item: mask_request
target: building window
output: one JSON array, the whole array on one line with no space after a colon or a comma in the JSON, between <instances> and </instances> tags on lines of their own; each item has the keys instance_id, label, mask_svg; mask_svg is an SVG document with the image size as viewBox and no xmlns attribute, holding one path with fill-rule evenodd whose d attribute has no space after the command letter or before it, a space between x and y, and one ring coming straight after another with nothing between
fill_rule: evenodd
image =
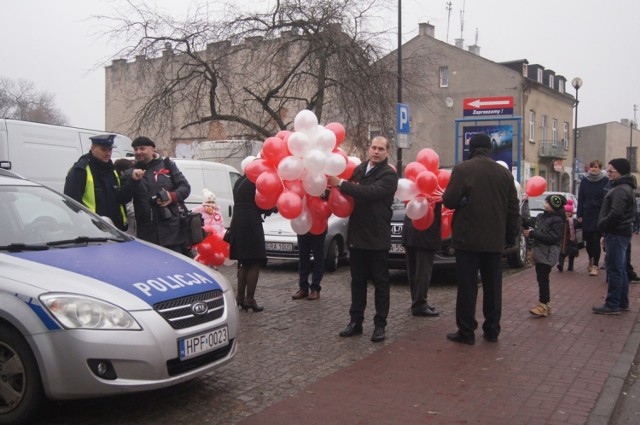
<instances>
[{"instance_id":1,"label":"building window","mask_svg":"<svg viewBox=\"0 0 640 425\"><path fill-rule=\"evenodd\" d=\"M544 142L548 141L547 140L547 133L546 135L547 127L547 117L544 113L541 117L541 140Z\"/></svg>"},{"instance_id":2,"label":"building window","mask_svg":"<svg viewBox=\"0 0 640 425\"><path fill-rule=\"evenodd\" d=\"M528 64L524 63L522 65L522 70L523 76L528 77Z\"/></svg>"},{"instance_id":3,"label":"building window","mask_svg":"<svg viewBox=\"0 0 640 425\"><path fill-rule=\"evenodd\" d=\"M559 92L564 93L565 93L565 81L561 79L558 82L558 88Z\"/></svg>"},{"instance_id":4,"label":"building window","mask_svg":"<svg viewBox=\"0 0 640 425\"><path fill-rule=\"evenodd\" d=\"M535 115L535 111L531 110L529 112L529 141L531 142L535 142L535 120L536 116Z\"/></svg>"},{"instance_id":5,"label":"building window","mask_svg":"<svg viewBox=\"0 0 640 425\"><path fill-rule=\"evenodd\" d=\"M542 83L543 83L543 70L539 68L537 70L537 82Z\"/></svg>"},{"instance_id":6,"label":"building window","mask_svg":"<svg viewBox=\"0 0 640 425\"><path fill-rule=\"evenodd\" d=\"M563 142L565 150L568 150L569 146L569 124L568 122L564 122Z\"/></svg>"},{"instance_id":7,"label":"building window","mask_svg":"<svg viewBox=\"0 0 640 425\"><path fill-rule=\"evenodd\" d=\"M555 85L555 79L553 75L549 75L549 79L548 83L549 87L553 89Z\"/></svg>"},{"instance_id":8,"label":"building window","mask_svg":"<svg viewBox=\"0 0 640 425\"><path fill-rule=\"evenodd\" d=\"M448 67L446 66L442 66L440 67L439 68L439 86L442 87L448 87Z\"/></svg>"},{"instance_id":9,"label":"building window","mask_svg":"<svg viewBox=\"0 0 640 425\"><path fill-rule=\"evenodd\" d=\"M557 132L558 134L557 123L558 125L557 119L554 118L552 122L552 140L554 145L557 144Z\"/></svg>"}]
</instances>

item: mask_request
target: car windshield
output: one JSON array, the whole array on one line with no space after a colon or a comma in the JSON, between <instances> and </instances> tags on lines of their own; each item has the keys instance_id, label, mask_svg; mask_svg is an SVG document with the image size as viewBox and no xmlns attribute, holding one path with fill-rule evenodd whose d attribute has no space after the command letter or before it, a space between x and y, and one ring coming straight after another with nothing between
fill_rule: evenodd
<instances>
[{"instance_id":1,"label":"car windshield","mask_svg":"<svg viewBox=\"0 0 640 425\"><path fill-rule=\"evenodd\" d=\"M45 187L37 186L19 186L0 186L0 249L47 249L51 247L62 247L77 244L85 244L94 242L123 241L131 239L103 221L97 216L75 202Z\"/></svg>"},{"instance_id":2,"label":"car windshield","mask_svg":"<svg viewBox=\"0 0 640 425\"><path fill-rule=\"evenodd\" d=\"M529 208L532 210L542 210L544 209L544 205L545 199L547 195L539 195L541 196L533 197L529 198Z\"/></svg>"}]
</instances>

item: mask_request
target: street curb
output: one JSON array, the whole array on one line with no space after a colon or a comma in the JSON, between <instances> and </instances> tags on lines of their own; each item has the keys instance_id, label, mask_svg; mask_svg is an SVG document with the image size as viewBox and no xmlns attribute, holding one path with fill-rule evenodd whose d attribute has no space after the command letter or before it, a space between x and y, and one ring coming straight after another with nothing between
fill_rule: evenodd
<instances>
[{"instance_id":1,"label":"street curb","mask_svg":"<svg viewBox=\"0 0 640 425\"><path fill-rule=\"evenodd\" d=\"M626 380L631 370L633 362L640 347L640 321L636 312L635 322L632 330L623 349L606 381L593 409L591 412L585 425L606 425L610 423L619 400L622 396L622 391Z\"/></svg>"}]
</instances>

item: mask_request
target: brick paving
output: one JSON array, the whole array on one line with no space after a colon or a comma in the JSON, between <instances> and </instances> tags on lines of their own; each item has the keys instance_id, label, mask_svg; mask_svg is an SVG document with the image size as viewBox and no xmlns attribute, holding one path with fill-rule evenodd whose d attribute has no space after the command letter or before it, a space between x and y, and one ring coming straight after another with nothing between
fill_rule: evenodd
<instances>
[{"instance_id":1,"label":"brick paving","mask_svg":"<svg viewBox=\"0 0 640 425\"><path fill-rule=\"evenodd\" d=\"M455 286L450 284L433 284L429 300L443 312L439 318L417 318L410 315L408 290L405 273L392 271L391 308L386 341L375 344L368 340L373 329L373 296L371 287L363 337L339 338L337 333L348 323L349 293L348 267L325 275L320 301L294 301L289 297L296 289L295 265L290 262L275 263L262 272L256 297L265 307L264 313L240 312L239 352L233 362L200 379L163 390L102 399L51 403L41 424L127 425L176 424L408 424L608 424L640 344L640 330L633 328L639 316L638 284L631 287L631 312L618 316L594 316L590 311L592 305L603 303L606 290L604 275L589 277L586 271L586 256L582 250L574 272L551 273L552 314L549 318L535 319L527 311L537 302L537 287L532 267L521 271L505 270L503 331L497 344L486 343L478 333L475 347L455 344L445 340L445 334L455 330ZM640 237L634 237L633 259L640 269ZM235 267L221 267L221 272L235 284Z\"/></svg>"}]
</instances>

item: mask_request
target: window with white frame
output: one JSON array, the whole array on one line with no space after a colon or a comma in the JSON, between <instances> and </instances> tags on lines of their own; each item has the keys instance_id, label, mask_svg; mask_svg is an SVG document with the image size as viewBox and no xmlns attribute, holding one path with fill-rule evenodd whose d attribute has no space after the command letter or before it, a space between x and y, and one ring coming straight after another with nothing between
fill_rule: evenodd
<instances>
[{"instance_id":1,"label":"window with white frame","mask_svg":"<svg viewBox=\"0 0 640 425\"><path fill-rule=\"evenodd\" d=\"M561 79L558 82L558 89L560 93L565 93L565 81Z\"/></svg>"},{"instance_id":2,"label":"window with white frame","mask_svg":"<svg viewBox=\"0 0 640 425\"><path fill-rule=\"evenodd\" d=\"M555 85L555 80L554 75L551 75L550 73L548 83L549 87L553 89Z\"/></svg>"},{"instance_id":3,"label":"window with white frame","mask_svg":"<svg viewBox=\"0 0 640 425\"><path fill-rule=\"evenodd\" d=\"M543 70L540 68L538 68L537 71L537 82L542 83L543 83Z\"/></svg>"},{"instance_id":4,"label":"window with white frame","mask_svg":"<svg viewBox=\"0 0 640 425\"><path fill-rule=\"evenodd\" d=\"M439 67L439 86L442 87L448 87L448 66L443 66Z\"/></svg>"},{"instance_id":5,"label":"window with white frame","mask_svg":"<svg viewBox=\"0 0 640 425\"><path fill-rule=\"evenodd\" d=\"M522 67L523 76L528 77L528 64L524 63L523 62Z\"/></svg>"},{"instance_id":6,"label":"window with white frame","mask_svg":"<svg viewBox=\"0 0 640 425\"><path fill-rule=\"evenodd\" d=\"M535 120L536 116L535 111L531 110L529 112L529 141L534 143L535 139Z\"/></svg>"},{"instance_id":7,"label":"window with white frame","mask_svg":"<svg viewBox=\"0 0 640 425\"><path fill-rule=\"evenodd\" d=\"M563 142L565 150L568 150L569 146L569 124L568 122L564 122Z\"/></svg>"},{"instance_id":8,"label":"window with white frame","mask_svg":"<svg viewBox=\"0 0 640 425\"><path fill-rule=\"evenodd\" d=\"M554 118L552 122L552 140L554 145L557 143L558 123L557 119Z\"/></svg>"},{"instance_id":9,"label":"window with white frame","mask_svg":"<svg viewBox=\"0 0 640 425\"><path fill-rule=\"evenodd\" d=\"M547 127L547 115L543 114L541 117L541 140L544 142L548 141L547 140L547 133L546 135Z\"/></svg>"}]
</instances>

